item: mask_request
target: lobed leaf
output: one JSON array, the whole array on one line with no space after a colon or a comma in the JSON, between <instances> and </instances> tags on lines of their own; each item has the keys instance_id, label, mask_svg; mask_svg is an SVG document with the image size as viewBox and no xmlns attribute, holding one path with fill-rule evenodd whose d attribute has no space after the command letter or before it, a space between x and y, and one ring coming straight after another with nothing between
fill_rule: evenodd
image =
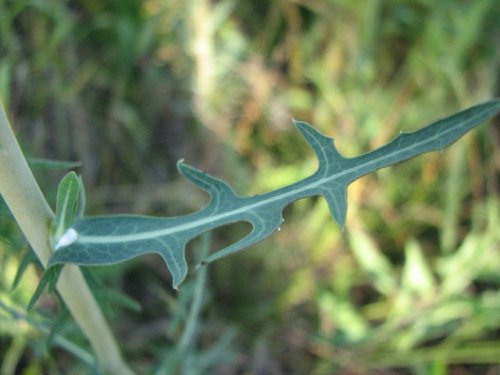
<instances>
[{"instance_id":1,"label":"lobed leaf","mask_svg":"<svg viewBox=\"0 0 500 375\"><path fill-rule=\"evenodd\" d=\"M308 196L321 195L326 199L333 218L340 226L344 226L347 212L347 188L350 183L362 176L384 167L395 164L426 152L442 149L454 142L468 131L496 114L500 111L500 100L492 100L433 123L413 133L402 133L389 143L371 152L352 158L343 157L337 150L332 140L305 122L295 121L295 125L317 156L319 163L317 171L312 175L293 184L271 192L250 197L239 197L227 183L180 161L177 166L180 173L211 196L207 206L199 211L183 216L163 218L127 215L78 218L66 233L71 240L56 249L48 265L71 263L82 265L100 265L120 262L148 253L158 253L163 257L173 277L173 285L176 289L186 276L188 270L185 258L185 245L192 239L209 230L231 223L245 221L252 225L252 231L244 238L206 258L205 264L253 245L271 235L282 223L282 210L291 202Z\"/></svg>"}]
</instances>

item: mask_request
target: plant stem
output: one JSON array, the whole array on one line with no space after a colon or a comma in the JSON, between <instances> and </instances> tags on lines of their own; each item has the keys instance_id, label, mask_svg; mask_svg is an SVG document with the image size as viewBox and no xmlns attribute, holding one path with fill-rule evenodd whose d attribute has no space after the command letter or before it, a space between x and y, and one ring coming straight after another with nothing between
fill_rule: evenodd
<instances>
[{"instance_id":1,"label":"plant stem","mask_svg":"<svg viewBox=\"0 0 500 375\"><path fill-rule=\"evenodd\" d=\"M89 366L95 366L95 360L93 355L67 339L60 335L55 334L52 339L53 343L71 353L81 361ZM24 322L32 326L39 331L48 336L50 333L50 328L41 321L36 320L12 307L6 305L0 301L0 309L11 315L11 318L15 320ZM0 368L0 374L7 374L14 373L14 371L3 371ZM13 365L14 370L17 365L17 360Z\"/></svg>"},{"instance_id":2,"label":"plant stem","mask_svg":"<svg viewBox=\"0 0 500 375\"><path fill-rule=\"evenodd\" d=\"M45 268L52 251L49 244L49 226L54 214L38 186L14 135L4 110L0 104L0 192L28 241ZM66 265L62 271L57 285L57 289L72 315L89 341L103 371L107 373L121 375L134 374L124 361L112 333L79 268L73 265Z\"/></svg>"},{"instance_id":3,"label":"plant stem","mask_svg":"<svg viewBox=\"0 0 500 375\"><path fill-rule=\"evenodd\" d=\"M192 301L185 327L177 348L180 354L180 357L184 356L195 342L199 321L200 313L202 308L204 293L206 287L207 271L208 267L205 265L199 268L196 278ZM208 255L210 251L211 236L209 231L202 235L202 244L201 242L198 258L200 264Z\"/></svg>"}]
</instances>

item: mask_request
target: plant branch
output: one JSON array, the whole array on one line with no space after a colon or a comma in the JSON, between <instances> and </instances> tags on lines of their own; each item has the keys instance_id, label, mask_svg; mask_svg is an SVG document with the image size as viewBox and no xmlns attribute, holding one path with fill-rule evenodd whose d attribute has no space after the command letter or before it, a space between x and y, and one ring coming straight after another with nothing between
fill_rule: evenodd
<instances>
[{"instance_id":1,"label":"plant branch","mask_svg":"<svg viewBox=\"0 0 500 375\"><path fill-rule=\"evenodd\" d=\"M44 267L46 266L52 251L49 244L49 225L55 216L36 182L12 130L4 110L0 104L0 192L25 236ZM89 341L103 371L112 374L133 374L132 370L124 362L112 333L79 268L72 265L66 265L63 270L57 284L57 289L72 315Z\"/></svg>"}]
</instances>

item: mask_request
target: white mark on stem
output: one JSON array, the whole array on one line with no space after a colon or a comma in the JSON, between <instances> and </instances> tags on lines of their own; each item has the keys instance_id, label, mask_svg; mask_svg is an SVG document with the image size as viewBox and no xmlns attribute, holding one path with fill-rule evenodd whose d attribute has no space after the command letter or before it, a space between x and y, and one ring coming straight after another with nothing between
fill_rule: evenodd
<instances>
[{"instance_id":1,"label":"white mark on stem","mask_svg":"<svg viewBox=\"0 0 500 375\"><path fill-rule=\"evenodd\" d=\"M61 237L57 242L55 246L55 251L61 248L69 245L77 241L78 237L78 233L73 228L69 228Z\"/></svg>"}]
</instances>

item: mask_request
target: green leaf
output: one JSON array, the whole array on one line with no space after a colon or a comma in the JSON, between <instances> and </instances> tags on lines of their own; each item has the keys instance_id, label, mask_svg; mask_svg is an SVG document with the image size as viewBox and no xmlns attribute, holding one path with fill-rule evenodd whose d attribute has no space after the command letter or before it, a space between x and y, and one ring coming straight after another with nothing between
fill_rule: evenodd
<instances>
[{"instance_id":1,"label":"green leaf","mask_svg":"<svg viewBox=\"0 0 500 375\"><path fill-rule=\"evenodd\" d=\"M402 275L402 289L407 292L416 294L420 296L424 296L432 293L433 289L435 288L434 281L431 269L427 262L420 244L416 240L412 239L405 245L405 262Z\"/></svg>"},{"instance_id":2,"label":"green leaf","mask_svg":"<svg viewBox=\"0 0 500 375\"><path fill-rule=\"evenodd\" d=\"M83 209L84 202L83 185L80 178L74 172L70 172L63 177L59 184L57 193L56 208L56 216L51 226L51 240L53 248L56 249L66 243L71 242L71 237L73 232L70 228L74 221L79 215L80 209ZM28 310L32 309L40 297L46 287L49 293L54 292L62 269L63 264L59 264L53 267L48 266L43 275L28 305ZM80 197L82 198L80 203Z\"/></svg>"},{"instance_id":3,"label":"green leaf","mask_svg":"<svg viewBox=\"0 0 500 375\"><path fill-rule=\"evenodd\" d=\"M37 263L38 259L35 253L30 249L29 249L25 255L23 257L18 268L13 282L10 290L14 290L19 284L25 271L27 270L28 266L32 264L33 263Z\"/></svg>"},{"instance_id":4,"label":"green leaf","mask_svg":"<svg viewBox=\"0 0 500 375\"><path fill-rule=\"evenodd\" d=\"M53 226L53 237L56 248L57 248L59 242L67 230L72 224L75 218L79 213L79 202L80 198L83 187L81 180L74 172L69 172L61 181L58 187L56 206L56 217Z\"/></svg>"},{"instance_id":5,"label":"green leaf","mask_svg":"<svg viewBox=\"0 0 500 375\"><path fill-rule=\"evenodd\" d=\"M334 293L324 292L319 295L318 302L319 308L323 316L331 318L345 336L348 342L351 343L355 342L366 336L369 330L369 324L352 303L348 299L337 296Z\"/></svg>"},{"instance_id":6,"label":"green leaf","mask_svg":"<svg viewBox=\"0 0 500 375\"><path fill-rule=\"evenodd\" d=\"M44 273L35 291L28 304L27 309L28 311L32 310L38 300L41 296L46 287L47 287L49 293L52 293L55 289L59 276L62 270L63 265L59 263L58 265L48 268Z\"/></svg>"},{"instance_id":7,"label":"green leaf","mask_svg":"<svg viewBox=\"0 0 500 375\"><path fill-rule=\"evenodd\" d=\"M375 242L365 233L361 230L356 230L348 234L349 242L350 246L357 261L361 268L366 271L374 286L380 293L387 295L394 295L397 291L397 283L395 273L389 260L382 253Z\"/></svg>"},{"instance_id":8,"label":"green leaf","mask_svg":"<svg viewBox=\"0 0 500 375\"><path fill-rule=\"evenodd\" d=\"M185 256L185 247L188 241L209 230L235 222L245 221L252 224L253 229L246 237L208 257L203 263L210 262L253 245L275 232L283 222L282 213L284 207L295 200L320 194L326 199L333 218L340 226L344 226L347 208L347 187L351 182L368 173L430 151L442 149L454 142L468 131L493 116L500 111L500 100L494 100L473 107L431 124L413 133L402 133L391 142L371 152L352 158L345 158L336 149L331 138L325 136L308 124L298 121L294 124L315 152L320 165L314 174L293 184L268 193L247 197L238 196L227 183L186 164L181 160L178 164L178 170L183 176L209 193L211 199L207 206L199 211L184 216L163 218L127 215L80 218L62 236L68 240L59 246L49 261L49 265L72 263L83 265L99 265L116 263L148 253L158 253L163 257L173 277L173 285L176 289L187 275L187 267Z\"/></svg>"}]
</instances>

